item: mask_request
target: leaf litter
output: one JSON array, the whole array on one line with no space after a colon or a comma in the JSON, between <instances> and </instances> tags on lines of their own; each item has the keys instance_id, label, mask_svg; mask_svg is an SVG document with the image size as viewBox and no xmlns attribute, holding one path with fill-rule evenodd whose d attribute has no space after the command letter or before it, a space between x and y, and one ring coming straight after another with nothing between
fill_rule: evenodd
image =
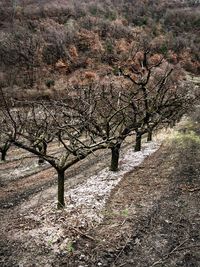
<instances>
[{"instance_id":1,"label":"leaf litter","mask_svg":"<svg viewBox=\"0 0 200 267\"><path fill-rule=\"evenodd\" d=\"M31 219L36 222L37 227L32 229L24 229L15 234L15 238L22 239L25 237L32 241L49 248L55 253L69 253L72 248L71 242L83 234L87 237L87 229L94 227L101 223L104 217L104 209L111 192L126 174L142 163L145 158L157 151L160 146L160 142L148 142L143 145L142 151L136 152L131 148L120 156L119 171L115 172L110 171L108 167L91 176L82 183L65 192L65 208L61 210L56 210L56 199L48 201L41 206L32 208L22 216L27 219Z\"/></svg>"}]
</instances>

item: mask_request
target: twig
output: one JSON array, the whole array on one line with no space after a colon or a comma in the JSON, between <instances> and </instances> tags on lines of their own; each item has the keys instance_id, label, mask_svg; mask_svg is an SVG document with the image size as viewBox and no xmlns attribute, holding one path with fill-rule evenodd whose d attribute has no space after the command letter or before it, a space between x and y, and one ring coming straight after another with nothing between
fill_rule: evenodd
<instances>
[{"instance_id":1,"label":"twig","mask_svg":"<svg viewBox=\"0 0 200 267\"><path fill-rule=\"evenodd\" d=\"M82 232L76 228L71 226L68 227L72 229L82 236L94 241L96 240L91 236L87 234Z\"/></svg>"},{"instance_id":2,"label":"twig","mask_svg":"<svg viewBox=\"0 0 200 267\"><path fill-rule=\"evenodd\" d=\"M179 250L179 248L183 246L188 240L187 238L186 240L185 240L177 246L169 253L161 259L160 260L153 263L150 267L152 267L164 262L165 260L169 258L169 256L173 254L175 252Z\"/></svg>"},{"instance_id":3,"label":"twig","mask_svg":"<svg viewBox=\"0 0 200 267\"><path fill-rule=\"evenodd\" d=\"M186 249L196 248L200 247L200 245L192 245L190 246L178 249L177 251L188 250Z\"/></svg>"},{"instance_id":4,"label":"twig","mask_svg":"<svg viewBox=\"0 0 200 267\"><path fill-rule=\"evenodd\" d=\"M115 264L117 260L123 252L127 245L130 240L130 236L126 241L126 242L123 247L118 254L115 259L113 263L113 267L114 265ZM122 266L123 266L123 265L122 264Z\"/></svg>"},{"instance_id":5,"label":"twig","mask_svg":"<svg viewBox=\"0 0 200 267\"><path fill-rule=\"evenodd\" d=\"M118 267L123 267L126 263L127 262L123 263Z\"/></svg>"},{"instance_id":6,"label":"twig","mask_svg":"<svg viewBox=\"0 0 200 267\"><path fill-rule=\"evenodd\" d=\"M196 187L198 188L194 188L188 189L189 192L193 192L198 191L200 190L200 187Z\"/></svg>"},{"instance_id":7,"label":"twig","mask_svg":"<svg viewBox=\"0 0 200 267\"><path fill-rule=\"evenodd\" d=\"M126 222L128 218L125 218L123 222L122 222L120 226L123 226Z\"/></svg>"}]
</instances>

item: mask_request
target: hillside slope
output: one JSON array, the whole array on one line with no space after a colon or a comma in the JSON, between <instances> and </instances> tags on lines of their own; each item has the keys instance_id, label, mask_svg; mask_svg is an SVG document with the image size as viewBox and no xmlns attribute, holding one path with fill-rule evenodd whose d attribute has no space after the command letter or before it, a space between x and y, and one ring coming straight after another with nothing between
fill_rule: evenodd
<instances>
[{"instance_id":1,"label":"hillside slope","mask_svg":"<svg viewBox=\"0 0 200 267\"><path fill-rule=\"evenodd\" d=\"M115 0L105 1L64 1L35 1L27 0L14 2L12 1L0 1L0 15L1 19L0 30L0 72L4 86L10 89L6 91L11 95L13 89L16 97L34 97L61 97L66 94L65 89L70 86L84 85L99 81L104 77L115 78L118 74L118 68L126 62L135 52L149 48L153 54L163 54L169 62L190 72L198 73L200 69L199 54L199 46L200 12L198 3L194 1L168 1L160 0L154 1L150 0L124 1ZM23 87L36 90L22 90Z\"/></svg>"}]
</instances>

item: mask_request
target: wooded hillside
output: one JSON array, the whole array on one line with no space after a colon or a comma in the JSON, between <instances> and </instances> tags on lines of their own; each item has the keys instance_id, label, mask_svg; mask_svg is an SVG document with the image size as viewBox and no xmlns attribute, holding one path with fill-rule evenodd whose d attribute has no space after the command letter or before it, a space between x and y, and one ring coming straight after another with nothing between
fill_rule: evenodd
<instances>
[{"instance_id":1,"label":"wooded hillside","mask_svg":"<svg viewBox=\"0 0 200 267\"><path fill-rule=\"evenodd\" d=\"M119 73L119 68L129 60L134 53L142 51L148 47L152 53L158 56L165 56L168 62L177 67L196 74L200 71L199 53L200 49L199 31L200 27L200 13L198 1L133 0L83 1L78 0L72 1L59 0L53 1L42 0L44 1L23 0L13 1L1 0L0 5L0 74L3 86L8 88L7 92L11 94L14 90L16 98L48 98L61 96L66 94L65 89L70 86L84 85L93 82L98 82L108 75L115 78ZM22 88L31 89L27 91Z\"/></svg>"}]
</instances>

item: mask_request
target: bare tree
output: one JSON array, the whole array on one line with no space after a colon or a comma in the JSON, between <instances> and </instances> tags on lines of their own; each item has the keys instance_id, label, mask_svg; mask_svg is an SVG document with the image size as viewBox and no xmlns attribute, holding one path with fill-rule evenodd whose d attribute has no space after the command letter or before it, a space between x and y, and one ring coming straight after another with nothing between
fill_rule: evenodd
<instances>
[{"instance_id":1,"label":"bare tree","mask_svg":"<svg viewBox=\"0 0 200 267\"><path fill-rule=\"evenodd\" d=\"M0 146L1 160L4 161L6 160L6 156L8 151L11 146L11 142L9 134L7 134L9 131L9 124L8 126L7 121L5 115L1 109L0 112Z\"/></svg>"},{"instance_id":2,"label":"bare tree","mask_svg":"<svg viewBox=\"0 0 200 267\"><path fill-rule=\"evenodd\" d=\"M126 137L130 134L134 126L134 122L130 120L129 116L130 110L130 101L129 97L128 92L125 92L125 89L110 82L107 84L102 84L87 86L83 89L84 88L76 88L81 93L75 93L80 97L74 105L74 109L77 109L78 113L83 115L85 119L85 129L88 135L91 138L105 142L108 148L111 149L111 161L110 170L114 171L118 170L119 157L120 151L121 146Z\"/></svg>"},{"instance_id":3,"label":"bare tree","mask_svg":"<svg viewBox=\"0 0 200 267\"><path fill-rule=\"evenodd\" d=\"M19 121L19 117L18 110L10 106L11 103L7 101L2 88L0 86L0 97L1 101L0 112L0 144L1 160L5 161L7 153L12 144L12 140L15 140L16 136L14 128L18 128L18 131L22 131L21 130L23 126L22 119L23 118L26 117L26 114L23 114L22 118L21 117Z\"/></svg>"},{"instance_id":4,"label":"bare tree","mask_svg":"<svg viewBox=\"0 0 200 267\"><path fill-rule=\"evenodd\" d=\"M140 54L136 54L131 64L125 65L120 69L122 75L133 84L131 91L132 97L133 121L135 122L134 129L136 136L135 151L141 151L141 143L142 137L146 132L148 135L148 141L152 140L152 133L154 129L162 127L170 122L178 120L184 112L183 111L188 100L187 90L183 90L183 86L179 84L180 74L175 72L171 66L165 61L163 57L157 56L152 56L149 50L146 50Z\"/></svg>"},{"instance_id":5,"label":"bare tree","mask_svg":"<svg viewBox=\"0 0 200 267\"><path fill-rule=\"evenodd\" d=\"M23 130L24 131L19 134L24 137L23 138L28 140L29 142L33 147L44 155L46 155L49 143L50 144L51 144L55 137L57 129L54 120L49 111L50 110L46 110L45 106L39 103L39 104L32 102L25 103L21 102L23 105L22 112L26 111L27 115L26 121L25 121L23 126ZM38 164L39 163L40 164L44 163L44 158L39 156ZM19 117L22 117L22 113L21 116Z\"/></svg>"},{"instance_id":6,"label":"bare tree","mask_svg":"<svg viewBox=\"0 0 200 267\"><path fill-rule=\"evenodd\" d=\"M85 158L90 154L99 149L105 149L107 146L104 141L95 139L90 136L86 136L84 130L84 120L80 121L81 116L74 110L69 108L69 106L63 102L56 102L46 103L42 102L40 103L31 103L31 105L26 104L26 105L20 107L18 111L18 122L21 121L20 128L16 122L16 118L12 116L8 116L12 124L14 133L11 135L16 137L11 139L12 143L16 146L30 152L49 163L57 172L58 182L58 208L62 208L65 204L64 197L64 189L65 171L74 164ZM48 150L39 149L37 145L41 142L39 141L46 142L48 136L48 140L54 140L54 143L59 149L58 153L52 153ZM25 122L23 115L25 112L27 115ZM6 111L10 113L10 108ZM63 150L59 151L61 147Z\"/></svg>"}]
</instances>

